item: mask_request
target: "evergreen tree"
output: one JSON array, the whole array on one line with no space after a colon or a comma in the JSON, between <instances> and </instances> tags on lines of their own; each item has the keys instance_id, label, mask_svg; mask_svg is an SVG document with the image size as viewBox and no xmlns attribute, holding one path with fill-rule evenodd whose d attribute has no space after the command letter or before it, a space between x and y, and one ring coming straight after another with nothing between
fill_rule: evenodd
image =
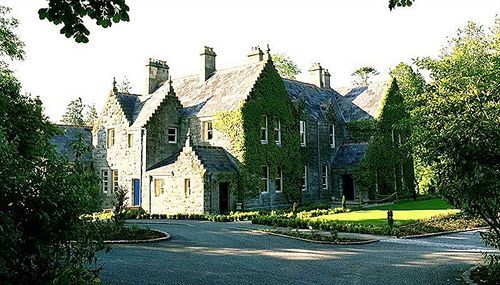
<instances>
[{"instance_id":1,"label":"evergreen tree","mask_svg":"<svg viewBox=\"0 0 500 285\"><path fill-rule=\"evenodd\" d=\"M76 99L71 101L70 102L67 107L66 111L61 120L61 122L68 125L83 126L85 125L84 110L84 105L80 96Z\"/></svg>"},{"instance_id":2,"label":"evergreen tree","mask_svg":"<svg viewBox=\"0 0 500 285\"><path fill-rule=\"evenodd\" d=\"M357 69L351 74L354 78L353 80L353 84L359 86L366 86L370 84L370 79L371 77L379 74L379 72L373 67L369 66L365 66Z\"/></svg>"}]
</instances>

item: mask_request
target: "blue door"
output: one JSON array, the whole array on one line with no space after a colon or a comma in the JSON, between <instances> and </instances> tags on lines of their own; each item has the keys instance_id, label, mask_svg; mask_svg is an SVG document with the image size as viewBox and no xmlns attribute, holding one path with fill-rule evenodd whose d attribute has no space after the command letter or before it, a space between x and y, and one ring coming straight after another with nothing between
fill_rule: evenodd
<instances>
[{"instance_id":1,"label":"blue door","mask_svg":"<svg viewBox=\"0 0 500 285\"><path fill-rule=\"evenodd\" d=\"M135 206L139 206L140 204L141 191L140 188L140 179L133 179L134 190L134 194L133 205Z\"/></svg>"}]
</instances>

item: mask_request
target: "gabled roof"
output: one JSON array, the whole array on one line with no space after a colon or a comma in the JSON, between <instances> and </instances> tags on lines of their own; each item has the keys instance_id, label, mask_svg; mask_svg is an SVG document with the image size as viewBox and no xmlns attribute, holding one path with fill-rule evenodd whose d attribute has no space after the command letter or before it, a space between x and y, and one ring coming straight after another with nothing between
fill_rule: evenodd
<instances>
[{"instance_id":1,"label":"gabled roof","mask_svg":"<svg viewBox=\"0 0 500 285\"><path fill-rule=\"evenodd\" d=\"M384 97L387 91L388 86L388 82L382 82L380 83L374 83L367 86L347 87L337 89L339 92L340 96L337 96L339 106L345 118L346 122L358 120L369 120L375 118L381 106Z\"/></svg>"},{"instance_id":2,"label":"gabled roof","mask_svg":"<svg viewBox=\"0 0 500 285\"><path fill-rule=\"evenodd\" d=\"M258 63L250 64L219 70L214 73L206 82L200 84L199 75L195 75L174 79L172 84L176 95L183 107L183 114L187 116L210 116L219 111L227 111L234 110L240 107L249 94L265 66L268 61L262 61ZM133 125L139 127L144 126L168 93L169 89L168 84L164 84L156 91L150 95L138 97L141 101L136 105L133 117L134 121Z\"/></svg>"},{"instance_id":3,"label":"gabled roof","mask_svg":"<svg viewBox=\"0 0 500 285\"><path fill-rule=\"evenodd\" d=\"M62 134L53 136L51 139L51 144L54 145L57 154L71 161L75 161L75 151L72 145L77 140L79 135L81 134L86 145L90 147L92 144L92 127L83 127L68 125L58 125L62 132ZM86 161L92 161L92 152L90 151L84 155L83 160Z\"/></svg>"},{"instance_id":4,"label":"gabled roof","mask_svg":"<svg viewBox=\"0 0 500 285\"><path fill-rule=\"evenodd\" d=\"M120 93L116 92L114 95L119 103L121 108L125 115L130 125L133 122L134 118L134 113L136 105L140 102L140 95L124 93Z\"/></svg>"},{"instance_id":5,"label":"gabled roof","mask_svg":"<svg viewBox=\"0 0 500 285\"><path fill-rule=\"evenodd\" d=\"M312 120L321 120L325 119L325 112L327 108L327 105L331 103L337 116L341 116L340 110L336 102L337 98L341 94L330 88L320 88L313 84L287 79L283 79L288 95L293 103L297 103L301 100L304 100L306 111ZM341 117L337 118L343 121Z\"/></svg>"},{"instance_id":6,"label":"gabled roof","mask_svg":"<svg viewBox=\"0 0 500 285\"><path fill-rule=\"evenodd\" d=\"M191 146L192 149L202 164L205 169L209 172L233 172L237 171L237 166L230 160L229 155L224 148L220 147L210 146ZM163 160L147 169L149 171L164 167L168 167L176 162L182 150Z\"/></svg>"},{"instance_id":7,"label":"gabled roof","mask_svg":"<svg viewBox=\"0 0 500 285\"><path fill-rule=\"evenodd\" d=\"M336 154L333 158L332 163L333 167L337 168L346 167L352 167L356 166L361 162L365 155L368 144L345 144L340 147Z\"/></svg>"}]
</instances>

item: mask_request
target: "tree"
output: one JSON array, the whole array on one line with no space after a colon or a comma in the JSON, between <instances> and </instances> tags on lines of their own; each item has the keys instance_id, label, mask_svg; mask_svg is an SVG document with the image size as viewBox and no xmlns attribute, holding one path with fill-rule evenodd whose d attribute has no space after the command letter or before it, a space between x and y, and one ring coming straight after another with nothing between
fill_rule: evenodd
<instances>
[{"instance_id":1,"label":"tree","mask_svg":"<svg viewBox=\"0 0 500 285\"><path fill-rule=\"evenodd\" d=\"M85 107L80 96L77 99L73 100L68 104L67 109L61 120L61 122L65 124L79 126L85 126L84 109Z\"/></svg>"},{"instance_id":2,"label":"tree","mask_svg":"<svg viewBox=\"0 0 500 285\"><path fill-rule=\"evenodd\" d=\"M117 84L117 90L122 93L130 93L130 92L132 88L131 82L129 81L127 77L125 77L118 83Z\"/></svg>"},{"instance_id":3,"label":"tree","mask_svg":"<svg viewBox=\"0 0 500 285\"><path fill-rule=\"evenodd\" d=\"M392 10L396 7L407 7L412 5L415 0L389 0L389 9Z\"/></svg>"},{"instance_id":4,"label":"tree","mask_svg":"<svg viewBox=\"0 0 500 285\"><path fill-rule=\"evenodd\" d=\"M23 59L24 55L24 44L14 32L14 30L18 27L19 23L17 19L10 17L9 15L11 8L0 5L0 56L6 56L12 59L19 60Z\"/></svg>"},{"instance_id":5,"label":"tree","mask_svg":"<svg viewBox=\"0 0 500 285\"><path fill-rule=\"evenodd\" d=\"M90 126L94 126L98 117L97 110L94 103L91 105L87 105L87 109L85 113L85 125Z\"/></svg>"},{"instance_id":6,"label":"tree","mask_svg":"<svg viewBox=\"0 0 500 285\"><path fill-rule=\"evenodd\" d=\"M48 0L48 7L39 9L38 13L41 20L45 19L57 25L64 24L60 32L68 38L73 37L77 43L86 43L89 41L88 36L91 34L83 22L85 17L95 20L97 25L106 28L111 27L113 23L117 23L121 21L129 21L129 17L128 13L129 9L124 0L110 0L106 1L96 0Z\"/></svg>"},{"instance_id":7,"label":"tree","mask_svg":"<svg viewBox=\"0 0 500 285\"><path fill-rule=\"evenodd\" d=\"M369 85L370 81L370 77L380 74L379 73L374 67L369 66L365 66L357 69L350 75L354 77L353 84L360 86L364 86Z\"/></svg>"},{"instance_id":8,"label":"tree","mask_svg":"<svg viewBox=\"0 0 500 285\"><path fill-rule=\"evenodd\" d=\"M98 203L94 198L95 194L99 190L96 177L89 172L82 171L82 160L70 163L58 157L49 139L60 130L48 121L47 117L43 114L43 107L40 99L21 93L21 84L7 67L6 63L2 61L0 65L0 245L0 279L2 284L95 284L99 269L91 269L91 265L95 263L95 252L104 246L97 235L96 224L88 222L82 215L93 210ZM7 48L4 40L15 42L18 38L14 39L6 35L15 35L12 30L6 31L0 28L1 51L12 59L17 59L23 54L21 46ZM0 23L7 23L6 13L0 15ZM75 149L76 154L84 152Z\"/></svg>"},{"instance_id":9,"label":"tree","mask_svg":"<svg viewBox=\"0 0 500 285\"><path fill-rule=\"evenodd\" d=\"M290 57L284 54L275 54L271 56L275 67L281 77L294 80L299 73L301 73L301 71L299 67L296 63L292 61Z\"/></svg>"},{"instance_id":10,"label":"tree","mask_svg":"<svg viewBox=\"0 0 500 285\"><path fill-rule=\"evenodd\" d=\"M500 249L500 84L500 21L498 17L490 32L486 32L481 26L471 22L464 28L459 30L457 36L450 41L437 58L422 58L417 60L418 66L429 71L432 80L425 88L423 93L424 103L413 111L413 142L419 150L418 154L423 163L434 167L437 178L437 191L454 205L471 214L480 216L492 229L484 236L488 242Z\"/></svg>"}]
</instances>

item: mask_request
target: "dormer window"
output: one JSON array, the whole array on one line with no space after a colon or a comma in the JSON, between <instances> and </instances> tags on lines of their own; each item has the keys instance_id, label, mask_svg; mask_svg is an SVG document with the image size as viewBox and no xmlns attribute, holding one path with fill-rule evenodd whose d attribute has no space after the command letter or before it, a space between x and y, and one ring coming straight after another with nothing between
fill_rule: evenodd
<instances>
[{"instance_id":1,"label":"dormer window","mask_svg":"<svg viewBox=\"0 0 500 285\"><path fill-rule=\"evenodd\" d=\"M301 146L306 146L306 126L305 121L300 121L299 124L300 124L299 128L300 130Z\"/></svg>"},{"instance_id":2,"label":"dormer window","mask_svg":"<svg viewBox=\"0 0 500 285\"><path fill-rule=\"evenodd\" d=\"M277 145L281 145L281 123L279 119L276 119L274 123L275 141L275 142Z\"/></svg>"},{"instance_id":3,"label":"dormer window","mask_svg":"<svg viewBox=\"0 0 500 285\"><path fill-rule=\"evenodd\" d=\"M213 125L212 121L206 121L204 122L203 123L203 140L206 142L211 140L212 138L213 140Z\"/></svg>"},{"instance_id":4,"label":"dormer window","mask_svg":"<svg viewBox=\"0 0 500 285\"><path fill-rule=\"evenodd\" d=\"M268 142L268 120L267 116L263 115L261 119L261 143L263 144L267 144Z\"/></svg>"}]
</instances>

